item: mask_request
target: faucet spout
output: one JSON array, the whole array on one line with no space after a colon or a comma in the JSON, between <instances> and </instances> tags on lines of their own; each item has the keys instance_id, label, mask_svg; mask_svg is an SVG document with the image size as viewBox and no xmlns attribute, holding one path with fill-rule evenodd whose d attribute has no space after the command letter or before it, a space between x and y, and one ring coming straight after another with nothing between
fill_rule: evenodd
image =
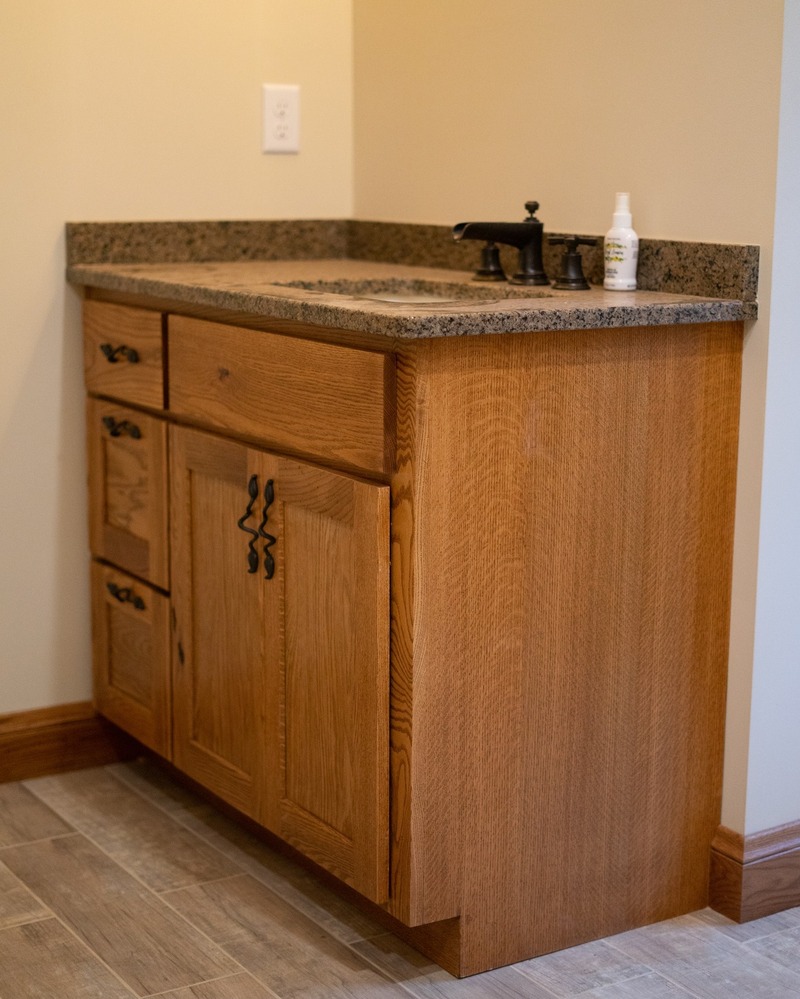
<instances>
[{"instance_id":1,"label":"faucet spout","mask_svg":"<svg viewBox=\"0 0 800 999\"><path fill-rule=\"evenodd\" d=\"M525 206L530 215L523 222L461 222L452 229L453 240L472 239L514 246L519 250L519 270L509 281L514 284L535 285L545 285L549 282L543 266L542 249L543 223L534 217L539 206L537 202L526 202Z\"/></svg>"}]
</instances>

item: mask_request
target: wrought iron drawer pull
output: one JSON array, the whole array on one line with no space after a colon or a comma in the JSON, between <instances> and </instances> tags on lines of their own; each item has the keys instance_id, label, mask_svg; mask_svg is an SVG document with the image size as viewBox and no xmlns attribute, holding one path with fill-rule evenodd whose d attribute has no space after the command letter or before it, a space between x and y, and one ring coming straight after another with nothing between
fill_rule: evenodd
<instances>
[{"instance_id":1,"label":"wrought iron drawer pull","mask_svg":"<svg viewBox=\"0 0 800 999\"><path fill-rule=\"evenodd\" d=\"M117 437L126 434L132 438L137 440L141 438L141 432L138 426L126 420L118 421L113 417L107 416L102 419L103 424L109 432L111 437Z\"/></svg>"},{"instance_id":2,"label":"wrought iron drawer pull","mask_svg":"<svg viewBox=\"0 0 800 999\"><path fill-rule=\"evenodd\" d=\"M107 589L111 595L121 603L129 602L138 610L144 610L146 606L143 600L140 596L133 594L131 587L120 587L116 584L112 582L107 582Z\"/></svg>"},{"instance_id":3,"label":"wrought iron drawer pull","mask_svg":"<svg viewBox=\"0 0 800 999\"><path fill-rule=\"evenodd\" d=\"M251 535L248 545L249 550L247 555L248 567L248 573L253 573L257 572L259 559L256 549L256 545L258 537L258 531L249 526L245 523L252 514L254 504L259 494L258 482L258 478L255 474L251 476L248 485L248 493L250 498L245 512L237 522L237 526L243 531Z\"/></svg>"},{"instance_id":4,"label":"wrought iron drawer pull","mask_svg":"<svg viewBox=\"0 0 800 999\"><path fill-rule=\"evenodd\" d=\"M103 354L110 363L117 363L120 357L124 357L129 363L138 363L140 359L138 353L134 348L130 348L126 345L121 345L115 348L108 343L100 344L100 349Z\"/></svg>"},{"instance_id":5,"label":"wrought iron drawer pull","mask_svg":"<svg viewBox=\"0 0 800 999\"><path fill-rule=\"evenodd\" d=\"M265 579L272 579L275 571L275 561L270 549L277 541L276 537L264 531L268 521L268 511L274 500L274 491L273 480L269 479L266 484L264 491L265 504L263 510L263 517L258 529L258 533L261 538L265 540L264 550L264 557Z\"/></svg>"}]
</instances>

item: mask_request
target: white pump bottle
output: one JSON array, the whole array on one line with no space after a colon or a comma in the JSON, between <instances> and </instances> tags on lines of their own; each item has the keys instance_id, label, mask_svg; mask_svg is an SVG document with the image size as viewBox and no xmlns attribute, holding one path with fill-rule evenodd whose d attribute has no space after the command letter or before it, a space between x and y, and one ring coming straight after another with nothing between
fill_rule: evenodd
<instances>
[{"instance_id":1,"label":"white pump bottle","mask_svg":"<svg viewBox=\"0 0 800 999\"><path fill-rule=\"evenodd\" d=\"M632 227L632 217L630 209L630 193L617 193L611 229L606 233L604 244L604 288L608 290L623 290L628 291L637 289L636 274L638 262L639 239Z\"/></svg>"}]
</instances>

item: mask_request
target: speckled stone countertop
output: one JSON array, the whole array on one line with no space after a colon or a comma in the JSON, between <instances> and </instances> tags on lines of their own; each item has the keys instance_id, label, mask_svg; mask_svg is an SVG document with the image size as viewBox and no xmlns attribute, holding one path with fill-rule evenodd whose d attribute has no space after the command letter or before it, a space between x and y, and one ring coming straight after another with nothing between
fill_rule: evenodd
<instances>
[{"instance_id":1,"label":"speckled stone countertop","mask_svg":"<svg viewBox=\"0 0 800 999\"><path fill-rule=\"evenodd\" d=\"M752 314L744 301L654 291L608 292L596 286L585 292L557 291L549 287L526 288L502 283L474 283L471 271L337 258L321 259L154 263L73 263L66 276L73 283L164 300L406 339L510 332L652 326L742 320Z\"/></svg>"}]
</instances>

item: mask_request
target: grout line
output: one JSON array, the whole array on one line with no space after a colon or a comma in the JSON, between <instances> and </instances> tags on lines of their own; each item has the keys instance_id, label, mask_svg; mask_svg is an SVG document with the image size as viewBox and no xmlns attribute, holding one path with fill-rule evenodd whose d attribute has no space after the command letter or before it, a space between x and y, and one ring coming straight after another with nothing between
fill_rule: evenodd
<instances>
[{"instance_id":1,"label":"grout line","mask_svg":"<svg viewBox=\"0 0 800 999\"><path fill-rule=\"evenodd\" d=\"M5 851L21 847L25 847L62 839L81 834L80 830L72 829L68 832L63 833L32 840L28 840L17 843L0 846L0 856Z\"/></svg>"},{"instance_id":2,"label":"grout line","mask_svg":"<svg viewBox=\"0 0 800 999\"><path fill-rule=\"evenodd\" d=\"M200 985L205 985L227 980L234 977L238 977L242 974L247 975L251 980L265 989L268 994L276 999L281 999L281 997L257 978L250 972L246 970L243 973L239 972L201 981L188 986L181 986L177 989L172 989L164 992L154 993L150 993L140 997L140 999L159 999L159 997L166 997L166 999L177 994L187 988L194 988Z\"/></svg>"}]
</instances>

